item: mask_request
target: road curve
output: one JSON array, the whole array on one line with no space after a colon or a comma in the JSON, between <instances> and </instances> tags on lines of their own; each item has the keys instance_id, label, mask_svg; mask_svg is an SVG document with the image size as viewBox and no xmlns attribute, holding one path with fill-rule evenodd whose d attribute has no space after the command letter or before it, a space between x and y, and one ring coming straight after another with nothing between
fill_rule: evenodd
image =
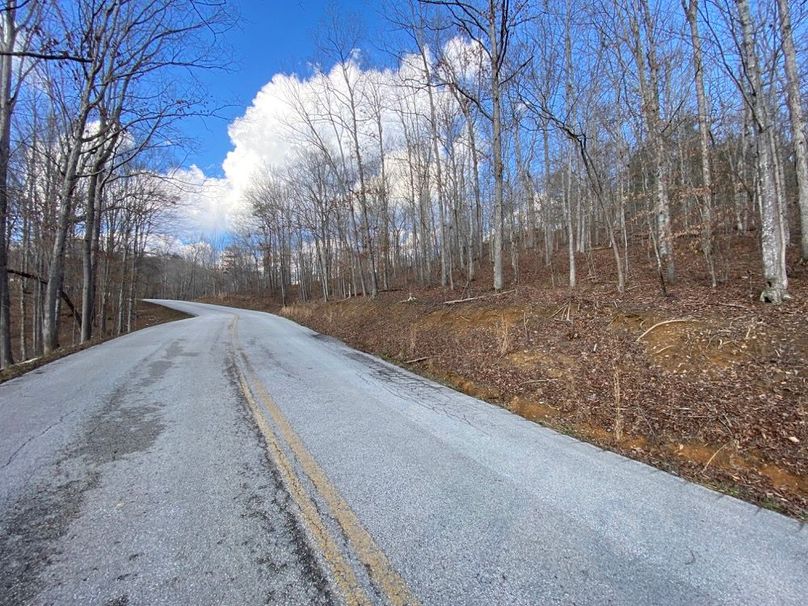
<instances>
[{"instance_id":1,"label":"road curve","mask_svg":"<svg viewBox=\"0 0 808 606\"><path fill-rule=\"evenodd\" d=\"M279 317L263 313L194 303L157 301L198 317L146 329L70 356L0 386L0 604L438 604L804 604L808 594L808 529L799 523L531 423L504 410L456 392Z\"/></svg>"}]
</instances>

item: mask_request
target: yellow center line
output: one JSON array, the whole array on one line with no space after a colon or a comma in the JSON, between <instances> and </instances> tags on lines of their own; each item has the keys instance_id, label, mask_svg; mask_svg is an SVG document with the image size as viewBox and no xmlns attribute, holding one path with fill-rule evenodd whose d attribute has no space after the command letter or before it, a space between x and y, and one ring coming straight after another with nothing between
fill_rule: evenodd
<instances>
[{"instance_id":1,"label":"yellow center line","mask_svg":"<svg viewBox=\"0 0 808 606\"><path fill-rule=\"evenodd\" d=\"M393 567L384 553L361 523L356 515L341 495L312 455L307 449L278 406L269 395L263 384L258 378L252 365L245 354L241 352L242 357L251 389L245 391L251 391L269 413L272 420L300 466L328 507L351 545L356 556L366 568L373 583L393 606L417 606L419 602ZM264 418L263 422L272 434L275 447L289 464L267 422ZM237 322L233 322L232 329L234 341L238 345ZM256 406L255 416L263 418L262 411ZM304 490L298 478L294 478L302 491ZM292 467L291 475L295 475Z\"/></svg>"},{"instance_id":2,"label":"yellow center line","mask_svg":"<svg viewBox=\"0 0 808 606\"><path fill-rule=\"evenodd\" d=\"M332 573L334 579L348 606L369 606L372 602L362 588L352 568L343 555L312 500L294 471L293 464L289 461L253 397L242 372L237 370L240 387L259 428L266 441L267 447L280 472L283 482L302 515L304 521Z\"/></svg>"}]
</instances>

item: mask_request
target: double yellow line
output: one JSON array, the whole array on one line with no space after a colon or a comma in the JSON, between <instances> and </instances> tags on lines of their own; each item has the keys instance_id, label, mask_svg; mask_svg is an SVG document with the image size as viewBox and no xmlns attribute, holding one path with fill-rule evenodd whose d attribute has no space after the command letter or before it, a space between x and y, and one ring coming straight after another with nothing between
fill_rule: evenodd
<instances>
[{"instance_id":1,"label":"double yellow line","mask_svg":"<svg viewBox=\"0 0 808 606\"><path fill-rule=\"evenodd\" d=\"M239 385L249 408L266 442L267 448L278 468L285 485L332 575L337 588L348 606L362 606L374 603L323 517L317 504L318 500L326 505L331 517L336 521L345 540L358 561L363 565L378 596L384 601L394 606L415 606L419 603L376 543L301 440L256 374L249 360L239 347L238 332L238 317L234 316L230 326L233 344L241 359L236 361ZM309 494L305 483L296 471L295 462L309 480L315 494Z\"/></svg>"}]
</instances>

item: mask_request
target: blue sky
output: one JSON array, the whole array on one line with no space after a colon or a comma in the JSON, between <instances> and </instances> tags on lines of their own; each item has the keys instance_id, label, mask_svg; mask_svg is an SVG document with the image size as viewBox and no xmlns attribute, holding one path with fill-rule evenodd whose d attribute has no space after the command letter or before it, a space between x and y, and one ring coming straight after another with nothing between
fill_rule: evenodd
<instances>
[{"instance_id":1,"label":"blue sky","mask_svg":"<svg viewBox=\"0 0 808 606\"><path fill-rule=\"evenodd\" d=\"M203 73L200 78L215 106L230 105L219 112L221 117L189 119L182 127L184 134L194 139L195 144L183 161L184 166L196 165L211 177L222 177L221 163L231 146L227 131L228 124L242 114L260 89L277 73L309 73L309 63L318 59L316 35L323 25L326 15L332 10L351 19L361 19L364 35L364 50L374 51L371 47L386 25L381 13L381 3L370 0L234 0L233 4L241 17L237 26L225 34L223 41L232 58L232 68L226 71L216 70Z\"/></svg>"}]
</instances>

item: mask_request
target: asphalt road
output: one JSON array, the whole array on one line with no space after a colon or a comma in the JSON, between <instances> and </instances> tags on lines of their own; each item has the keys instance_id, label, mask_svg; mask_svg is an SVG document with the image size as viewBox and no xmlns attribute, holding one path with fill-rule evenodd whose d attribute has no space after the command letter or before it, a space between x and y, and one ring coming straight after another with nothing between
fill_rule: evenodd
<instances>
[{"instance_id":1,"label":"asphalt road","mask_svg":"<svg viewBox=\"0 0 808 606\"><path fill-rule=\"evenodd\" d=\"M199 317L153 327L64 358L0 386L0 604L96 604L108 606L167 604L687 604L805 604L808 597L808 529L796 522L546 429L497 408L434 383L281 318L262 313L191 303L161 302Z\"/></svg>"}]
</instances>

